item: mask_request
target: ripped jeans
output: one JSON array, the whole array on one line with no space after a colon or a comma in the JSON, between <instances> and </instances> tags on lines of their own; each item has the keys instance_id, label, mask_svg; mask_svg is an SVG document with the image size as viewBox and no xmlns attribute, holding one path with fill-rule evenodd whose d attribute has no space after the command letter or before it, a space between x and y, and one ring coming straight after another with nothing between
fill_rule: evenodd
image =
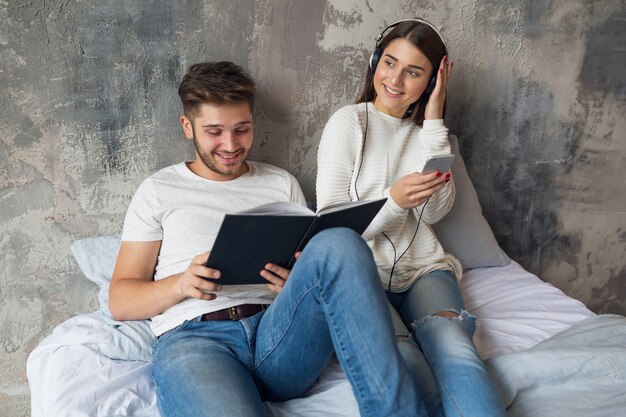
<instances>
[{"instance_id":1,"label":"ripped jeans","mask_svg":"<svg viewBox=\"0 0 626 417\"><path fill-rule=\"evenodd\" d=\"M400 339L398 343L400 351L417 382L421 396L425 403L430 416L463 417L505 417L506 413L503 405L472 340L475 328L475 318L465 310L461 292L456 279L452 272L439 270L427 274L418 279L407 291L400 293L387 293L387 298L411 332L412 339ZM442 317L440 313L447 314L454 313L454 318Z\"/></svg>"}]
</instances>

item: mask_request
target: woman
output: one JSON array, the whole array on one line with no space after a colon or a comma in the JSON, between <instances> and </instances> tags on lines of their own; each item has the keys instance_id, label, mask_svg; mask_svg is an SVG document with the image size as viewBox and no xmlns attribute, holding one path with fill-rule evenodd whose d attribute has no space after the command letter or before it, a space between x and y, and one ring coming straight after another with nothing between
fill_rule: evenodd
<instances>
[{"instance_id":1,"label":"woman","mask_svg":"<svg viewBox=\"0 0 626 417\"><path fill-rule=\"evenodd\" d=\"M455 192L451 172L418 173L429 156L450 153L448 131L443 122L447 85L453 64L448 61L446 47L437 30L422 18L398 21L385 29L378 38L366 75L364 86L356 104L343 107L333 115L324 129L318 155L317 198L318 207L341 201L387 197L387 202L363 235L373 252L389 300L411 332L413 341L400 341L400 347L404 357L419 383L420 391L431 416L505 416L505 411L472 341L475 318L466 311L457 281L462 275L461 265L453 256L444 252L430 225L440 220L451 209Z\"/></svg>"}]
</instances>

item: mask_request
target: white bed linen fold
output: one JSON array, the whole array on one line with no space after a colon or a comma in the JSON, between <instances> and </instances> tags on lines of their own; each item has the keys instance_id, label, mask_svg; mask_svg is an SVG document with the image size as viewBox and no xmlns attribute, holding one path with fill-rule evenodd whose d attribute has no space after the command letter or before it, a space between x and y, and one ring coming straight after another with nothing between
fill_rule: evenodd
<instances>
[{"instance_id":1,"label":"white bed linen fold","mask_svg":"<svg viewBox=\"0 0 626 417\"><path fill-rule=\"evenodd\" d=\"M64 417L159 416L154 389L149 377L150 362L113 360L105 355L110 346L110 333L100 315L96 312L72 318L58 326L29 356L27 371L31 391L32 417ZM483 358L490 358L500 354L525 350L577 322L593 315L583 304L565 295L559 290L526 271L518 263L512 262L506 266L475 269L465 272L461 285L468 310L478 317L478 325L475 340ZM358 410L349 384L337 362L332 362L305 398L277 404L267 404L275 417L358 417Z\"/></svg>"},{"instance_id":2,"label":"white bed linen fold","mask_svg":"<svg viewBox=\"0 0 626 417\"><path fill-rule=\"evenodd\" d=\"M490 372L501 391L501 396L506 406L509 417L543 416L547 417L623 417L626 413L626 317L614 315L599 315L590 317L575 324L563 331L527 350L499 356L487 361Z\"/></svg>"},{"instance_id":3,"label":"white bed linen fold","mask_svg":"<svg viewBox=\"0 0 626 417\"><path fill-rule=\"evenodd\" d=\"M478 318L474 341L483 359L506 353L524 350L590 316L595 315L583 303L564 294L561 290L541 280L533 274L527 271L514 260L507 265L500 267L476 268L465 272L461 285L466 308Z\"/></svg>"}]
</instances>

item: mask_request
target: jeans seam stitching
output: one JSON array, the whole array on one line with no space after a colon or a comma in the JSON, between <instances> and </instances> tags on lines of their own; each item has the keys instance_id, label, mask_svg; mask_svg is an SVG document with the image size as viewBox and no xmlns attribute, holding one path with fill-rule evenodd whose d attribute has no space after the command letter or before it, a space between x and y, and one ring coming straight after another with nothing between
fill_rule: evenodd
<instances>
[{"instance_id":1,"label":"jeans seam stitching","mask_svg":"<svg viewBox=\"0 0 626 417\"><path fill-rule=\"evenodd\" d=\"M332 311L328 310L329 325L332 319L332 332L330 327L328 332L335 333L337 338L337 342L341 351L348 370L342 368L345 374L346 371L350 373L351 379L354 383L354 387L358 393L361 400L358 402L363 410L367 415L371 415L369 408L366 401L366 397L363 391L362 387L354 376L354 370L351 364L351 360L346 349L343 340L339 337L341 332L335 332L336 324ZM320 286L320 296L324 302L324 305L328 305L324 295L323 287Z\"/></svg>"},{"instance_id":2,"label":"jeans seam stitching","mask_svg":"<svg viewBox=\"0 0 626 417\"><path fill-rule=\"evenodd\" d=\"M296 303L296 307L293 312L289 319L288 323L284 330L273 345L271 349L267 351L265 355L254 363L253 369L257 369L263 362L277 347L283 339L287 333L293 323L293 318L300 306L301 302L309 293L315 289L315 286L308 288L297 300Z\"/></svg>"}]
</instances>

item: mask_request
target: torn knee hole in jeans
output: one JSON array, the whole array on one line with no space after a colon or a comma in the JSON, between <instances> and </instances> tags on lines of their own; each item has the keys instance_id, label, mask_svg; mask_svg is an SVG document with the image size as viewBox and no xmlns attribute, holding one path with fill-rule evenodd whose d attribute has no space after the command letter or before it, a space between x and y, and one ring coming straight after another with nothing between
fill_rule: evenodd
<instances>
[{"instance_id":1,"label":"torn knee hole in jeans","mask_svg":"<svg viewBox=\"0 0 626 417\"><path fill-rule=\"evenodd\" d=\"M457 313L454 311L440 311L436 313L432 316L437 316L449 318L457 318L459 317L459 313Z\"/></svg>"},{"instance_id":2,"label":"torn knee hole in jeans","mask_svg":"<svg viewBox=\"0 0 626 417\"><path fill-rule=\"evenodd\" d=\"M416 328L421 326L425 323L431 320L440 320L444 319L449 320L458 320L464 322L468 321L473 323L475 320L475 316L474 316L466 310L459 311L455 309L451 309L449 310L441 310L437 312L414 321L410 324L414 332Z\"/></svg>"}]
</instances>

